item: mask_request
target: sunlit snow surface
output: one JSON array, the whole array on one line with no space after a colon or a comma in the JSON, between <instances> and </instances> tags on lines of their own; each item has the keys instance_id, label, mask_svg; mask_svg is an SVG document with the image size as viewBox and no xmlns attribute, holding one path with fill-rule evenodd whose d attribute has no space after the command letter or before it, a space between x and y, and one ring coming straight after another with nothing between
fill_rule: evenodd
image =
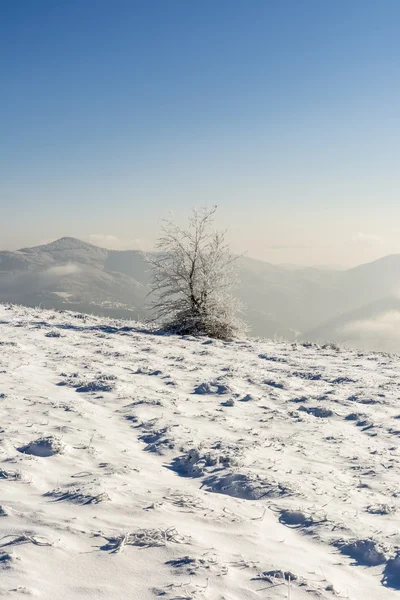
<instances>
[{"instance_id":1,"label":"sunlit snow surface","mask_svg":"<svg viewBox=\"0 0 400 600\"><path fill-rule=\"evenodd\" d=\"M398 598L400 586L400 510L399 438L400 434L400 359L396 356L349 351L337 348L250 340L228 342L154 335L134 324L75 314L0 306L0 596L7 598L146 600L151 598L228 600L338 598L388 600Z\"/></svg>"}]
</instances>

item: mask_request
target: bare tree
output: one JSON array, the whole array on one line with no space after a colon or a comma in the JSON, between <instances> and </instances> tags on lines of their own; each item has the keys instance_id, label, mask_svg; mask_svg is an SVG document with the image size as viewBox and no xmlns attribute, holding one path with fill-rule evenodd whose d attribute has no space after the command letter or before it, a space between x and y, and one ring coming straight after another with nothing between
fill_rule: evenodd
<instances>
[{"instance_id":1,"label":"bare tree","mask_svg":"<svg viewBox=\"0 0 400 600\"><path fill-rule=\"evenodd\" d=\"M194 209L187 229L183 229L170 220L164 221L156 248L157 252L148 258L152 268L152 285L150 294L154 296L151 306L157 320L161 322L166 329L181 334L202 334L221 339L237 336L246 330L245 325L235 316L240 309L240 304L231 293L236 280L236 257L232 255L225 241L225 232L214 231L212 227L216 210L216 206L209 208Z\"/></svg>"}]
</instances>

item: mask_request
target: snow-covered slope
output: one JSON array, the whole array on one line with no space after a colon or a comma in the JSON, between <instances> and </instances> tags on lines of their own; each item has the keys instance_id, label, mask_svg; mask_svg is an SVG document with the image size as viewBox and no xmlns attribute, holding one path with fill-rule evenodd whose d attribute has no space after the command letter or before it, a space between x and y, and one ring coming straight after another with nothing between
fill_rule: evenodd
<instances>
[{"instance_id":1,"label":"snow-covered slope","mask_svg":"<svg viewBox=\"0 0 400 600\"><path fill-rule=\"evenodd\" d=\"M0 597L9 598L140 600L156 598L213 600L306 599L396 600L400 590L399 471L399 357L255 340L224 342L201 339L156 336L130 324L77 314L0 306L0 530Z\"/></svg>"}]
</instances>

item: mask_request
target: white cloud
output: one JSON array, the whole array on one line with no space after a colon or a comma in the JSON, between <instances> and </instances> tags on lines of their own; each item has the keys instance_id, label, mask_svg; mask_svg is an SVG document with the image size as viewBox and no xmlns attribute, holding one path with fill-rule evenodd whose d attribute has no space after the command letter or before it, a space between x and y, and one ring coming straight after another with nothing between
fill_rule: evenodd
<instances>
[{"instance_id":1,"label":"white cloud","mask_svg":"<svg viewBox=\"0 0 400 600\"><path fill-rule=\"evenodd\" d=\"M353 241L360 242L366 242L368 243L373 242L377 242L381 241L381 237L379 235L371 233L359 232L355 232L352 237Z\"/></svg>"},{"instance_id":2,"label":"white cloud","mask_svg":"<svg viewBox=\"0 0 400 600\"><path fill-rule=\"evenodd\" d=\"M91 234L87 236L87 238L91 243L95 244L112 245L119 244L120 240L115 236L106 234Z\"/></svg>"},{"instance_id":3,"label":"white cloud","mask_svg":"<svg viewBox=\"0 0 400 600\"><path fill-rule=\"evenodd\" d=\"M127 239L121 239L113 235L109 234L89 234L85 239L90 243L104 248L116 250L138 249L141 245L141 241L139 238L126 240Z\"/></svg>"}]
</instances>

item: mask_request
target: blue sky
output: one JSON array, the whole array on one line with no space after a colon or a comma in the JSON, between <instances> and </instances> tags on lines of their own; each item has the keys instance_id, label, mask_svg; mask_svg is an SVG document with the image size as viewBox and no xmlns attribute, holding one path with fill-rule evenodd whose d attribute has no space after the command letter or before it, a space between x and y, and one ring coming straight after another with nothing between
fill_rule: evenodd
<instances>
[{"instance_id":1,"label":"blue sky","mask_svg":"<svg viewBox=\"0 0 400 600\"><path fill-rule=\"evenodd\" d=\"M13 248L70 235L118 247L152 247L160 219L172 210L180 217L195 204L219 204L219 224L229 227L233 248L273 262L352 264L400 250L400 2L394 0L121 0L0 0L0 169L1 247Z\"/></svg>"}]
</instances>

